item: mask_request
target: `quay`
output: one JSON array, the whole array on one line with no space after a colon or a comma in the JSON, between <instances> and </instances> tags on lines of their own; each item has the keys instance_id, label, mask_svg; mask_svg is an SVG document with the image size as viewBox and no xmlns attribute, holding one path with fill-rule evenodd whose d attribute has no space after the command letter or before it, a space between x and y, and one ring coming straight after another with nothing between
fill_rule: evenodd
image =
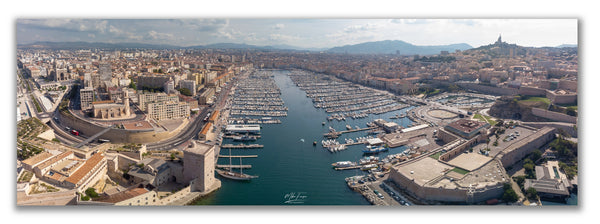
<instances>
[{"instance_id":1,"label":"quay","mask_svg":"<svg viewBox=\"0 0 600 224\"><path fill-rule=\"evenodd\" d=\"M239 137L239 135L224 135L223 138L230 138ZM261 138L261 136L259 135L249 135L258 139L259 138Z\"/></svg>"},{"instance_id":2,"label":"quay","mask_svg":"<svg viewBox=\"0 0 600 224\"><path fill-rule=\"evenodd\" d=\"M248 149L263 148L264 146L265 145L255 144L247 144L249 145L243 144L236 145L232 144L224 144L220 147L226 149Z\"/></svg>"},{"instance_id":3,"label":"quay","mask_svg":"<svg viewBox=\"0 0 600 224\"><path fill-rule=\"evenodd\" d=\"M366 127L368 128L354 129L341 131L331 132L323 134L323 136L330 138L336 138L340 136L341 134L355 132L369 130L375 129L378 127Z\"/></svg>"},{"instance_id":4,"label":"quay","mask_svg":"<svg viewBox=\"0 0 600 224\"><path fill-rule=\"evenodd\" d=\"M359 165L358 166L342 167L333 168L336 170L342 170L357 169L363 167Z\"/></svg>"},{"instance_id":5,"label":"quay","mask_svg":"<svg viewBox=\"0 0 600 224\"><path fill-rule=\"evenodd\" d=\"M217 157L222 158L256 158L259 156L257 155L220 155Z\"/></svg>"},{"instance_id":6,"label":"quay","mask_svg":"<svg viewBox=\"0 0 600 224\"><path fill-rule=\"evenodd\" d=\"M251 165L225 165L217 164L216 167L219 168L241 168L248 169L252 167Z\"/></svg>"}]
</instances>

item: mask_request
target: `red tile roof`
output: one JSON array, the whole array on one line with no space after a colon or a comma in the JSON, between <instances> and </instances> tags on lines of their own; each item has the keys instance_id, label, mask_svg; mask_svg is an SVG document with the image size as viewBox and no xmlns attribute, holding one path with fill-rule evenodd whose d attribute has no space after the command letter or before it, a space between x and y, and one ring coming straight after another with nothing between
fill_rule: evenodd
<instances>
[{"instance_id":1,"label":"red tile roof","mask_svg":"<svg viewBox=\"0 0 600 224\"><path fill-rule=\"evenodd\" d=\"M75 184L76 184L87 174L99 163L101 162L104 157L100 153L96 153L91 157L74 173L68 177L65 181Z\"/></svg>"}]
</instances>

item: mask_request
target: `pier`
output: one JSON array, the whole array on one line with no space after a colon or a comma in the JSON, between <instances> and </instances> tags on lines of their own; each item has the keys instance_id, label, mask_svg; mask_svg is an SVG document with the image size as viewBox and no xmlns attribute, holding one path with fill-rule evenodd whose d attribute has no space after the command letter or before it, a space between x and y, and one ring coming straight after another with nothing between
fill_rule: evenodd
<instances>
[{"instance_id":1,"label":"pier","mask_svg":"<svg viewBox=\"0 0 600 224\"><path fill-rule=\"evenodd\" d=\"M256 158L259 156L257 155L220 155L217 157L222 158Z\"/></svg>"},{"instance_id":2,"label":"pier","mask_svg":"<svg viewBox=\"0 0 600 224\"><path fill-rule=\"evenodd\" d=\"M368 128L354 129L342 131L331 132L323 134L323 136L330 138L336 138L340 136L341 134L355 132L369 130L375 129L378 127L366 127Z\"/></svg>"},{"instance_id":3,"label":"pier","mask_svg":"<svg viewBox=\"0 0 600 224\"><path fill-rule=\"evenodd\" d=\"M227 169L236 168L241 168L248 169L252 167L251 165L223 165L217 164L216 167L219 168L229 168Z\"/></svg>"},{"instance_id":4,"label":"pier","mask_svg":"<svg viewBox=\"0 0 600 224\"><path fill-rule=\"evenodd\" d=\"M356 166L344 167L333 168L336 170L342 170L357 169L363 167L359 165Z\"/></svg>"},{"instance_id":5,"label":"pier","mask_svg":"<svg viewBox=\"0 0 600 224\"><path fill-rule=\"evenodd\" d=\"M265 145L255 144L247 144L249 145L243 144L236 145L232 144L225 144L221 145L221 148L228 149L228 148L233 149L250 149L263 148L264 146Z\"/></svg>"},{"instance_id":6,"label":"pier","mask_svg":"<svg viewBox=\"0 0 600 224\"><path fill-rule=\"evenodd\" d=\"M229 138L240 137L239 135L224 135L223 138ZM260 135L250 135L248 136L254 137L258 139L258 138L262 138L261 137Z\"/></svg>"}]
</instances>

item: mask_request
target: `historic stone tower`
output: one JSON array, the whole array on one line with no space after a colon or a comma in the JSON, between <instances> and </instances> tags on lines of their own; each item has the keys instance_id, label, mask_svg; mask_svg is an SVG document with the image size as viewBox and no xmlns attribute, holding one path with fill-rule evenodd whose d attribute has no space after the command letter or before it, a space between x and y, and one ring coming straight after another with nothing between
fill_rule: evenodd
<instances>
[{"instance_id":1,"label":"historic stone tower","mask_svg":"<svg viewBox=\"0 0 600 224\"><path fill-rule=\"evenodd\" d=\"M202 191L200 192L212 191L220 186L220 181L215 178L215 151L218 146L201 143L193 140L189 146L183 150L184 154L183 163L183 174L184 182L190 183L191 191Z\"/></svg>"}]
</instances>

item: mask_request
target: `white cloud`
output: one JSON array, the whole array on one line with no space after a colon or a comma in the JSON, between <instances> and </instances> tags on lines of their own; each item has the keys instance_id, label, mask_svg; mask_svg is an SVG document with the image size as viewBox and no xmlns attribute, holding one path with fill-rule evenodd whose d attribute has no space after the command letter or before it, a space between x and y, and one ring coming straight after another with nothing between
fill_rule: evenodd
<instances>
[{"instance_id":1,"label":"white cloud","mask_svg":"<svg viewBox=\"0 0 600 224\"><path fill-rule=\"evenodd\" d=\"M152 30L148 32L147 35L148 38L154 40L172 40L174 39L174 35L169 33L160 33L153 30Z\"/></svg>"},{"instance_id":2,"label":"white cloud","mask_svg":"<svg viewBox=\"0 0 600 224\"><path fill-rule=\"evenodd\" d=\"M359 32L370 31L378 29L380 26L380 25L372 23L368 23L366 24L356 25L352 25L345 28L344 27L344 32L349 33L354 33Z\"/></svg>"}]
</instances>

